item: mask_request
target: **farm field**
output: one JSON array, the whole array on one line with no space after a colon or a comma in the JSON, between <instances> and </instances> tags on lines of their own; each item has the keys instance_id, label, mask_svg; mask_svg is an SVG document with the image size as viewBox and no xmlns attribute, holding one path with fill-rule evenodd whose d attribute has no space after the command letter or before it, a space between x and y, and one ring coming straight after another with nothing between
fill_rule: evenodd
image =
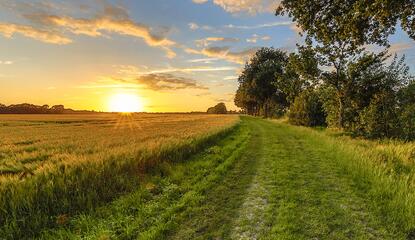
<instances>
[{"instance_id":1,"label":"farm field","mask_svg":"<svg viewBox=\"0 0 415 240\"><path fill-rule=\"evenodd\" d=\"M157 151L161 145L168 143L172 144L227 127L235 123L237 116L221 117L208 115L174 114L135 114L131 115L109 114L99 114L75 115L0 115L0 181L14 177L20 177L24 174L35 174L55 168L56 164L65 166L74 164L84 161L99 161L111 155L121 155L133 153L145 149L149 151Z\"/></svg>"},{"instance_id":2,"label":"farm field","mask_svg":"<svg viewBox=\"0 0 415 240\"><path fill-rule=\"evenodd\" d=\"M46 170L41 165L21 165L25 168L33 167L34 174L21 179L17 173L4 175L2 182L2 211L9 214L0 231L4 239L26 238L47 239L413 239L415 235L415 199L414 162L415 144L391 140L373 141L352 138L340 132L292 126L283 122L243 116L193 115L149 115L134 116L131 124L118 124L115 115L78 117L58 119L54 116L39 117L35 116L4 116L1 123L11 130L25 128L58 132L69 139L73 139L74 149L83 148L72 152L84 157L82 161L66 162L68 170L55 172L61 166L58 161L46 158L45 163L50 165ZM41 150L46 141L58 141L21 130L4 139L9 145L31 140ZM112 146L108 136L113 136L119 147L126 150L117 152L117 161L124 164L114 164L107 153ZM149 158L128 158L127 149L136 153L144 153L140 146L153 149ZM132 143L117 135L119 131L137 141ZM34 190L30 187L37 182L49 186ZM11 188L22 194L26 191L28 197L13 195ZM165 140L159 142L150 137L158 134ZM157 155L163 145L174 151L166 151ZM4 204L13 197L17 206ZM135 135L148 130L147 138ZM31 212L38 215L25 215L19 211ZM31 146L17 144L16 149ZM83 141L75 141L78 136L84 136ZM20 204L17 200L29 202ZM143 131L139 125L147 127ZM137 166L142 161L147 164ZM54 142L50 146L59 145Z\"/></svg>"},{"instance_id":3,"label":"farm field","mask_svg":"<svg viewBox=\"0 0 415 240\"><path fill-rule=\"evenodd\" d=\"M0 219L0 238L20 238L33 236L45 226L56 224L56 217L92 209L101 204L109 201L124 193L131 191L139 181L139 177L149 169L163 161L180 161L202 148L219 135L240 121L238 116L219 117L215 115L187 114L93 114L83 115L0 115L0 208L2 212Z\"/></svg>"}]
</instances>

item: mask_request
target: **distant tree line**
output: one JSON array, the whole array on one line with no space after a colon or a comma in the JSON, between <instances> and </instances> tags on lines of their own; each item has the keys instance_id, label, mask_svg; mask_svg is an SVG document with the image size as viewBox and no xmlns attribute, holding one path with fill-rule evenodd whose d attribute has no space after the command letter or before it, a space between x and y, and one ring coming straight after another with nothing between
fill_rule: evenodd
<instances>
[{"instance_id":1,"label":"distant tree line","mask_svg":"<svg viewBox=\"0 0 415 240\"><path fill-rule=\"evenodd\" d=\"M87 111L85 110L79 111L71 109L67 109L62 105L55 105L51 107L48 106L50 105L43 105L41 106L32 104L24 103L22 104L15 104L7 106L3 104L0 104L0 114L60 114L81 113L86 113L95 112L93 111Z\"/></svg>"},{"instance_id":2,"label":"distant tree line","mask_svg":"<svg viewBox=\"0 0 415 240\"><path fill-rule=\"evenodd\" d=\"M405 63L405 57L399 58L388 54L388 36L393 33L398 22L411 38L415 40L415 13L415 3L411 1L386 0L389 5L380 0L370 1L361 0L333 2L321 0L314 1L302 0L283 0L280 7L277 11L278 15L287 14L293 18L306 37L303 46L298 45L295 52L289 53L273 48L261 48L246 64L238 79L239 85L235 98L235 104L251 115L269 117L288 116L290 123L307 126L326 126L338 128L369 138L391 137L411 140L415 139L415 80L409 73L409 68ZM376 44L386 49L378 53L370 52L364 47L368 44Z\"/></svg>"}]
</instances>

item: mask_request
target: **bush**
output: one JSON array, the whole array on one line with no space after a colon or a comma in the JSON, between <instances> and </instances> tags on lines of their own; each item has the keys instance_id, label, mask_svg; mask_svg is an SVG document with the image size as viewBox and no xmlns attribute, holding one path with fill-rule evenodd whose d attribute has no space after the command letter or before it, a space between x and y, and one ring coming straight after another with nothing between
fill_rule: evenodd
<instances>
[{"instance_id":1,"label":"bush","mask_svg":"<svg viewBox=\"0 0 415 240\"><path fill-rule=\"evenodd\" d=\"M402 111L399 118L401 127L402 135L401 137L407 140L415 140L415 104L411 104L411 105L406 106Z\"/></svg>"},{"instance_id":2,"label":"bush","mask_svg":"<svg viewBox=\"0 0 415 240\"><path fill-rule=\"evenodd\" d=\"M308 126L321 126L326 125L326 116L324 111L322 102L317 91L312 90L308 90L303 92L295 98L294 102L290 108L289 119L290 123L297 125Z\"/></svg>"},{"instance_id":3,"label":"bush","mask_svg":"<svg viewBox=\"0 0 415 240\"><path fill-rule=\"evenodd\" d=\"M373 138L396 137L398 134L398 124L397 117L398 117L395 97L393 95L385 93L381 93L374 96L369 105L369 106L359 113L359 121L356 127L356 132L358 135L362 135L369 138Z\"/></svg>"}]
</instances>

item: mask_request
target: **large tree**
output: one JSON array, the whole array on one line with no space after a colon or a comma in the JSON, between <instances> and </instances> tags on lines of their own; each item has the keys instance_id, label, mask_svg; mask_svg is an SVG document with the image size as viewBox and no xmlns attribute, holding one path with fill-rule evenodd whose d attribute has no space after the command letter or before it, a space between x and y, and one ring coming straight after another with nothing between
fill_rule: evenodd
<instances>
[{"instance_id":1,"label":"large tree","mask_svg":"<svg viewBox=\"0 0 415 240\"><path fill-rule=\"evenodd\" d=\"M365 44L373 43L385 46L388 46L388 36L395 32L395 26L401 21L402 28L406 30L411 37L415 39L414 32L415 28L414 21L415 4L413 0L352 0L348 1L340 0L317 0L313 1L305 0L282 0L280 7L276 10L277 15L289 14L306 36L306 45L313 46L318 54L321 66L326 70L323 76L326 83L333 88L337 104L338 111L337 122L337 127L344 128L346 124L346 106L351 96L347 95L349 86L352 79L348 73L349 69L353 62L360 61L364 48Z\"/></svg>"},{"instance_id":2,"label":"large tree","mask_svg":"<svg viewBox=\"0 0 415 240\"><path fill-rule=\"evenodd\" d=\"M415 40L415 0L312 0L282 0L280 5L276 12L279 15L287 14L308 34L320 40L333 40L326 37L330 35L343 42L349 41L356 45L361 45L373 43L385 46L388 44L388 36L392 34L396 31L396 27L399 23L402 29L407 32L410 37Z\"/></svg>"},{"instance_id":3,"label":"large tree","mask_svg":"<svg viewBox=\"0 0 415 240\"><path fill-rule=\"evenodd\" d=\"M283 92L287 99L288 104L291 105L296 97L300 95L300 93L308 88L315 86L318 82L319 77L321 72L318 66L318 60L315 53L314 49L307 47L299 47L297 53L290 53L287 61L284 67L282 74L277 73L275 77L275 85L279 90Z\"/></svg>"},{"instance_id":4,"label":"large tree","mask_svg":"<svg viewBox=\"0 0 415 240\"><path fill-rule=\"evenodd\" d=\"M272 113L273 110L277 105L283 108L287 106L286 97L274 84L276 75L283 73L284 66L287 60L287 56L286 53L280 50L272 48L260 48L245 66L241 74L238 79L239 86L235 100L235 104L240 107L255 115L262 115L265 117L269 117Z\"/></svg>"}]
</instances>

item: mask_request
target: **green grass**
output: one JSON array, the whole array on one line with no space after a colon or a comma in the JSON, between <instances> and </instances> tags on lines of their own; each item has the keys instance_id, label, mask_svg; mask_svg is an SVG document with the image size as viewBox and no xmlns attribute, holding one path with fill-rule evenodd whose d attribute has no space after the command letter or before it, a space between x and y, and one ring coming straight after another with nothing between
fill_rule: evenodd
<instances>
[{"instance_id":1,"label":"green grass","mask_svg":"<svg viewBox=\"0 0 415 240\"><path fill-rule=\"evenodd\" d=\"M415 239L414 144L395 141L373 141L355 139L338 132L292 126L280 121L272 121L243 116L238 127L213 137L206 143L194 145L201 147L187 148L193 144L186 143L185 155L174 155L178 152L159 149L157 157L168 161L149 160L150 167L133 182L129 182L130 174L118 181L115 176L129 170L116 171L113 177L93 180L105 186L111 186L115 182L116 186L129 190L121 192L91 211L74 211L70 209L49 219L53 224L40 226L33 232L22 232L20 238L37 235L40 239ZM110 195L112 190L102 187L100 193L102 197ZM110 168L103 173L112 174ZM66 206L74 206L73 201ZM80 195L86 190L80 189ZM41 214L40 220L46 216Z\"/></svg>"}]
</instances>

